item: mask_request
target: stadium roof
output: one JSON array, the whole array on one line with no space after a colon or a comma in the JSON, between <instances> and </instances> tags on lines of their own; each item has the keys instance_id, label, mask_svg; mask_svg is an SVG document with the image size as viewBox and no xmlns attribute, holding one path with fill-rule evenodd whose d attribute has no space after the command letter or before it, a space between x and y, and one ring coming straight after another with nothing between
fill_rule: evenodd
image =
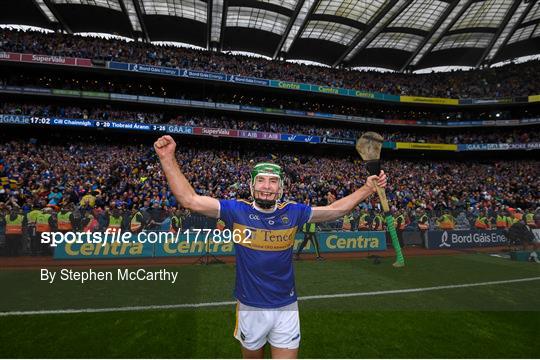
<instances>
[{"instance_id":1,"label":"stadium roof","mask_svg":"<svg viewBox=\"0 0 540 360\"><path fill-rule=\"evenodd\" d=\"M479 66L518 57L540 53L540 0L263 0L6 0L1 3L0 24L18 24L65 30L69 33L88 32L108 33L154 41L171 41L187 43L211 49L247 51L277 58L310 60L330 65L385 67L396 70L417 69L448 65L467 66Z\"/></svg>"}]
</instances>

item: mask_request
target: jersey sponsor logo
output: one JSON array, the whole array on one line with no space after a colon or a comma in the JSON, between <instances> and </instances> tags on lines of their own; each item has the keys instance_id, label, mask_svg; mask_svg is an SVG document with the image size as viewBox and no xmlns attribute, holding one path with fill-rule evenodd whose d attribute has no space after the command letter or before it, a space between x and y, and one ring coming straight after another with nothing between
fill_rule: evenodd
<instances>
[{"instance_id":1,"label":"jersey sponsor logo","mask_svg":"<svg viewBox=\"0 0 540 360\"><path fill-rule=\"evenodd\" d=\"M239 234L244 237L244 238L237 244L254 250L271 251L280 251L288 249L294 245L294 240L297 230L296 226L291 228L275 230L261 229L240 224L234 223L233 226L233 230L239 230ZM250 230L250 234L249 238L244 236L246 228ZM249 240L251 242L243 241L245 240Z\"/></svg>"}]
</instances>

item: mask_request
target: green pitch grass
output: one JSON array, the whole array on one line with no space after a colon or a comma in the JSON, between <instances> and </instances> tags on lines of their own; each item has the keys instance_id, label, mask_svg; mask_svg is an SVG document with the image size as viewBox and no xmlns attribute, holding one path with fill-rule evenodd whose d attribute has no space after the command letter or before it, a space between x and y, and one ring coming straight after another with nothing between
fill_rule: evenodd
<instances>
[{"instance_id":1,"label":"green pitch grass","mask_svg":"<svg viewBox=\"0 0 540 360\"><path fill-rule=\"evenodd\" d=\"M375 357L538 358L540 346L540 280L429 291L303 300L299 302L302 332L300 357L364 358ZM227 306L122 312L29 315L0 317L0 357L137 357L226 358L240 356L239 345L232 335L235 320L233 304ZM179 273L176 284L161 282L118 281L78 283L65 281L48 284L39 280L39 270L0 270L0 312L43 310L88 309L233 301L234 265L191 266L167 267ZM513 262L483 254L470 255L417 257L407 259L407 268L392 269L391 259L384 259L382 264L374 265L371 260L329 261L322 262L304 261L295 263L298 295L303 296L388 291L539 277L540 268L537 264ZM93 270L117 270L97 267Z\"/></svg>"}]
</instances>

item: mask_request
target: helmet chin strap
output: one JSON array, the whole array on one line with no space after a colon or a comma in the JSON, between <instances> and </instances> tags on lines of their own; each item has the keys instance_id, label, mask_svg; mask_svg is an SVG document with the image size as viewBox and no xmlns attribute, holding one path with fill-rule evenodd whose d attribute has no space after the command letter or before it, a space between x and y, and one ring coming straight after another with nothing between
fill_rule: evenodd
<instances>
[{"instance_id":1,"label":"helmet chin strap","mask_svg":"<svg viewBox=\"0 0 540 360\"><path fill-rule=\"evenodd\" d=\"M260 208L267 210L272 208L275 206L276 202L275 200L267 200L257 199L256 197L255 202Z\"/></svg>"},{"instance_id":2,"label":"helmet chin strap","mask_svg":"<svg viewBox=\"0 0 540 360\"><path fill-rule=\"evenodd\" d=\"M269 209L273 208L276 205L277 199L272 200L260 199L255 196L255 190L254 193L253 197L256 204L261 208L266 210ZM277 193L272 193L276 195L276 198L279 194Z\"/></svg>"}]
</instances>

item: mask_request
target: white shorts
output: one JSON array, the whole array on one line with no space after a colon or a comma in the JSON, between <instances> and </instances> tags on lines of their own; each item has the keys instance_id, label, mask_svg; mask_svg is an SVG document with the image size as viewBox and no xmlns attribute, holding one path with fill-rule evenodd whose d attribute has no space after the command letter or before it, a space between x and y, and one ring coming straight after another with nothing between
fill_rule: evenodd
<instances>
[{"instance_id":1,"label":"white shorts","mask_svg":"<svg viewBox=\"0 0 540 360\"><path fill-rule=\"evenodd\" d=\"M276 348L295 349L299 348L300 340L300 325L297 302L279 308L271 309L266 309L253 307L243 304L238 301L236 309L236 324L234 332L234 337L239 340L243 347L249 350L257 350L263 347L267 341Z\"/></svg>"}]
</instances>

